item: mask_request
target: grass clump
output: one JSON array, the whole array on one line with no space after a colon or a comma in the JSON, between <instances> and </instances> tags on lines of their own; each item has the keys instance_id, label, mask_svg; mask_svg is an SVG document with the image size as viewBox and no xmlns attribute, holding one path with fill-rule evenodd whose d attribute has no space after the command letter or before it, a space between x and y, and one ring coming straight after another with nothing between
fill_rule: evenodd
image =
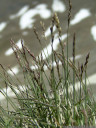
<instances>
[{"instance_id":1,"label":"grass clump","mask_svg":"<svg viewBox=\"0 0 96 128\"><path fill-rule=\"evenodd\" d=\"M89 52L87 55L85 61L85 63L77 67L76 65L75 58L75 33L73 36L73 60L68 59L68 34L67 37L67 43L65 48L61 37L62 33L62 32L59 19L56 13L55 13L52 19L52 23L50 28L51 36L51 42L52 54L49 58L45 59L43 59L43 55L36 57L32 54L30 50L23 44L23 39L21 42L22 46L22 50L19 49L15 44L13 40L11 40L12 49L13 49L16 58L21 69L22 75L22 77L23 85L20 78L13 73L15 77L15 79L10 77L4 67L1 65L2 72L0 74L3 80L6 87L6 90L1 89L1 93L3 94L6 99L6 109L2 106L0 106L0 127L8 128L12 127L13 128L35 128L33 127L40 128L52 128L59 127L61 128L65 126L95 126L96 124L95 120L96 116L95 108L96 104L93 98L90 98L90 96L89 92L87 88L86 81L87 75L86 71L89 57ZM58 40L60 44L61 52L56 52L53 47L54 43L54 31L53 33L54 25L57 29L58 35ZM7 89L10 88L14 94L14 98L9 98ZM29 55L32 59L32 61L35 66L35 70L31 68L30 67L30 63L28 59ZM70 20L71 4L69 0L69 2L68 29L69 29ZM43 31L43 36L46 42L45 31L45 27L43 23L41 23L41 24ZM34 28L34 31L37 38L41 45L41 41L38 35L36 28ZM63 52L67 46L67 57L65 56L65 52ZM77 80L79 84L75 85ZM82 78L85 78L85 81L82 80ZM77 87L78 85L78 90L77 92ZM9 105L10 107L11 105L11 111L10 109Z\"/></svg>"}]
</instances>

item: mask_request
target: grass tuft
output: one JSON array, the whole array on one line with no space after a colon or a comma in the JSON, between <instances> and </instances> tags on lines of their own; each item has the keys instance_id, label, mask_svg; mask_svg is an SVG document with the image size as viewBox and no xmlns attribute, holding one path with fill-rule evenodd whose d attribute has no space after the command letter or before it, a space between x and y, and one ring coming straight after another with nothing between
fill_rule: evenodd
<instances>
[{"instance_id":1,"label":"grass tuft","mask_svg":"<svg viewBox=\"0 0 96 128\"><path fill-rule=\"evenodd\" d=\"M0 106L0 127L8 128L12 127L13 128L35 128L33 127L40 128L61 128L65 126L96 126L96 103L92 97L91 98L88 90L86 81L87 77L87 67L89 59L89 52L86 57L85 63L80 66L78 62L78 68L75 62L75 53L76 37L74 32L73 39L73 61L70 60L68 56L68 35L67 36L67 42L66 47L61 38L62 30L60 26L60 22L57 14L55 13L52 18L50 30L51 36L51 41L52 55L45 60L42 55L37 57L34 56L28 48L24 44L22 39L21 41L22 49L21 51L11 38L11 45L13 50L21 72L22 77L20 78L15 74L13 73L14 77L11 77L7 72L5 68L1 64L1 70L0 75L6 88L6 91L2 88L0 89L0 93L5 97L6 101L6 106ZM53 46L55 37L53 29L55 25L57 29L58 35L58 40L60 43L60 47L61 51L59 52L55 51ZM71 11L72 6L70 0L69 1L68 26L68 34L69 30ZM47 38L45 36L45 26L43 22L41 22L41 26L43 31L43 37L46 43ZM34 28L34 32L38 41L42 46L42 42L35 27ZM8 91L8 87L12 92L14 94L13 98L9 96ZM35 70L30 67L32 63L36 68ZM31 64L28 58L30 57L33 60ZM65 47L67 50L67 56L65 56ZM85 81L82 81L84 77ZM9 68L12 72L14 71ZM77 80L79 84L77 85ZM76 88L78 87L78 91Z\"/></svg>"}]
</instances>

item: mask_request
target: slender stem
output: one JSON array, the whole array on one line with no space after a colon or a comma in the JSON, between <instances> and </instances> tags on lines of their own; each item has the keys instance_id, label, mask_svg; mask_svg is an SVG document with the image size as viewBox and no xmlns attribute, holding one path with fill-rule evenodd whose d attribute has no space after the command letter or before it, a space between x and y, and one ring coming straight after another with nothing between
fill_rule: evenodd
<instances>
[{"instance_id":1,"label":"slender stem","mask_svg":"<svg viewBox=\"0 0 96 128\"><path fill-rule=\"evenodd\" d=\"M65 79L66 83L66 93L67 105L67 117L68 115L68 97L69 99L68 92L68 35L69 31L69 27L68 25L67 36L67 64L66 77L66 81Z\"/></svg>"},{"instance_id":2,"label":"slender stem","mask_svg":"<svg viewBox=\"0 0 96 128\"><path fill-rule=\"evenodd\" d=\"M75 115L75 105L74 107L75 103L75 71L73 67L73 119ZM73 41L73 64L75 67L75 34L74 32Z\"/></svg>"},{"instance_id":3,"label":"slender stem","mask_svg":"<svg viewBox=\"0 0 96 128\"><path fill-rule=\"evenodd\" d=\"M72 4L71 6L71 1L69 0L69 8L68 12L69 10L68 15L68 23L67 36L67 69L66 76L67 74L66 83L66 90L67 104L67 117L68 115L68 101L69 97L68 92L68 73L69 75L68 70L68 56L69 58L68 51L68 40L69 28L70 24L71 12Z\"/></svg>"},{"instance_id":4,"label":"slender stem","mask_svg":"<svg viewBox=\"0 0 96 128\"><path fill-rule=\"evenodd\" d=\"M86 74L87 76L86 72L86 68L85 70L85 107L86 109L86 105L87 95L86 84Z\"/></svg>"}]
</instances>

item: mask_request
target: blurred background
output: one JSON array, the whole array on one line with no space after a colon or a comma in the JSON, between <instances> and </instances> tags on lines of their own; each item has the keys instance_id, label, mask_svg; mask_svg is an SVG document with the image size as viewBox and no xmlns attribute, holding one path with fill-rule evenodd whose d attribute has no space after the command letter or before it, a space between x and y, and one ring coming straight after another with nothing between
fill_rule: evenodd
<instances>
[{"instance_id":1,"label":"blurred background","mask_svg":"<svg viewBox=\"0 0 96 128\"><path fill-rule=\"evenodd\" d=\"M55 11L57 13L60 20L60 24L62 28L62 38L65 43L66 41L67 26L68 8L68 0L22 0L0 0L0 63L4 66L10 66L12 69L14 73L19 74L19 67L15 58L12 50L10 44L10 39L13 39L17 45L21 48L20 42L22 38L24 40L24 44L28 47L35 56L38 56L42 51L42 49L47 47L50 43L50 25L52 17ZM88 69L87 71L89 83L88 83L92 88L94 94L95 94L96 88L96 0L82 0L84 1L78 0L71 0L72 5L71 20L70 24L69 41L69 57L72 57L72 45L73 35L75 31L76 37L76 58L80 63L81 64L85 62L85 59L88 52L90 52L90 57L88 65ZM47 44L42 41L42 48L41 47L37 40L33 30L34 25L35 26L38 32L41 37L39 38L42 38L42 28L40 24L40 21L44 22L46 30L45 29L45 34L47 38ZM59 48L59 44L60 43L56 42L56 49L58 52ZM49 57L52 54L50 53ZM56 33L54 29L55 35ZM12 74L8 71L8 73Z\"/></svg>"}]
</instances>

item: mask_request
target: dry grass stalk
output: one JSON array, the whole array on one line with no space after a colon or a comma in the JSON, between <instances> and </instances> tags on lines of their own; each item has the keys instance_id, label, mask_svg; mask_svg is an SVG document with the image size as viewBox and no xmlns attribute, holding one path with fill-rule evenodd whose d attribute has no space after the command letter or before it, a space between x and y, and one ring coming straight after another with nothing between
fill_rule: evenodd
<instances>
[{"instance_id":1,"label":"dry grass stalk","mask_svg":"<svg viewBox=\"0 0 96 128\"><path fill-rule=\"evenodd\" d=\"M33 29L37 39L39 41L40 45L42 44L37 31L35 26Z\"/></svg>"}]
</instances>

